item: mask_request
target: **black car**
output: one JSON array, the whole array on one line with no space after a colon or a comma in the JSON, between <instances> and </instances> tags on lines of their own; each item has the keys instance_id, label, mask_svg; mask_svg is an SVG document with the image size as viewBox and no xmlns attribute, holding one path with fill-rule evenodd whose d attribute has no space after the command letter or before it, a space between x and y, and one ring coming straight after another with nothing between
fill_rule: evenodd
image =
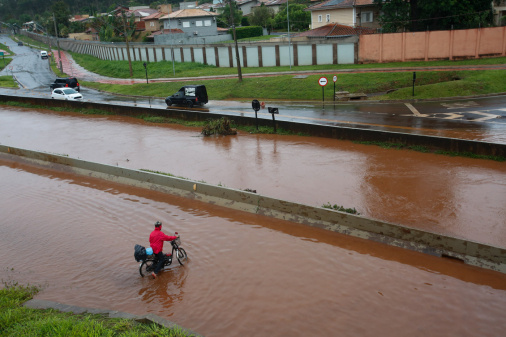
<instances>
[{"instance_id":1,"label":"black car","mask_svg":"<svg viewBox=\"0 0 506 337\"><path fill-rule=\"evenodd\" d=\"M23 42L19 41L18 44L18 46L23 46Z\"/></svg>"},{"instance_id":2,"label":"black car","mask_svg":"<svg viewBox=\"0 0 506 337\"><path fill-rule=\"evenodd\" d=\"M70 78L57 78L54 83L50 86L51 91L52 91L57 88L69 87L79 92L80 92L80 86L77 79L72 77Z\"/></svg>"},{"instance_id":3,"label":"black car","mask_svg":"<svg viewBox=\"0 0 506 337\"><path fill-rule=\"evenodd\" d=\"M203 105L208 103L208 99L206 87L203 85L188 85L183 87L177 92L173 95L170 96L165 99L166 105L170 106L173 104L180 104L185 105L189 107L193 107L193 105Z\"/></svg>"}]
</instances>

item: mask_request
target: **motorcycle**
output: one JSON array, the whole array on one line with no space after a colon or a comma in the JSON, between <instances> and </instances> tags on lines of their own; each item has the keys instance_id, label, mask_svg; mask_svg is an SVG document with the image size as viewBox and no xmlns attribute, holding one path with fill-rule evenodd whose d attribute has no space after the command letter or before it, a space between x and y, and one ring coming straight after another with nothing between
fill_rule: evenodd
<instances>
[{"instance_id":1,"label":"motorcycle","mask_svg":"<svg viewBox=\"0 0 506 337\"><path fill-rule=\"evenodd\" d=\"M185 250L179 246L182 244L179 236L176 240L170 241L172 248L171 253L164 254L164 266L168 266L172 264L173 258L174 257L178 260L179 264L183 266L188 259L188 257ZM151 250L151 254L146 253L146 258L141 261L139 268L139 272L142 277L149 275L154 272L155 268L158 263L158 259L156 255L152 254L152 248ZM179 235L176 231L175 236ZM146 251L151 249L149 247Z\"/></svg>"}]
</instances>

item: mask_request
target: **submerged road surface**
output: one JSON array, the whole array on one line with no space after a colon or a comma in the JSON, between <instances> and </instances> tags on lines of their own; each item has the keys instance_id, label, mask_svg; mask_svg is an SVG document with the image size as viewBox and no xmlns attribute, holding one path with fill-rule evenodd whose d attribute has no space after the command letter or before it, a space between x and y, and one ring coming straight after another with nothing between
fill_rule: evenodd
<instances>
[{"instance_id":1,"label":"submerged road surface","mask_svg":"<svg viewBox=\"0 0 506 337\"><path fill-rule=\"evenodd\" d=\"M406 103L365 103L336 104L268 102L267 106L279 107L280 114L275 119L363 128L476 140L499 143L506 143L506 96L449 101ZM4 69L0 75L13 74L25 89L0 89L0 93L26 96L51 98L49 86L56 77L49 68L48 62L37 57L37 51L25 46L20 46L3 34L0 40L18 54L10 65L12 70ZM83 87L82 92L85 100L112 104L144 106L159 109L166 109L164 100L126 97L122 97ZM213 112L221 114L255 116L250 103L230 101L211 101L206 106ZM272 119L265 108L259 112L259 118ZM167 96L174 94L167 91Z\"/></svg>"},{"instance_id":2,"label":"submerged road surface","mask_svg":"<svg viewBox=\"0 0 506 337\"><path fill-rule=\"evenodd\" d=\"M167 318L206 336L463 336L501 336L506 328L506 275L448 260L288 222L236 211L177 197L34 167L0 159L0 278L44 286L37 298L90 307L99 307L141 314L148 312ZM185 266L173 265L162 273L158 279L141 278L133 255L135 243L146 246L155 220L162 220L165 233L179 232L190 261Z\"/></svg>"},{"instance_id":3,"label":"submerged road surface","mask_svg":"<svg viewBox=\"0 0 506 337\"><path fill-rule=\"evenodd\" d=\"M506 166L503 162L437 155L406 150L385 149L344 141L311 137L239 134L235 136L201 138L199 129L166 124L152 124L131 117L109 116L89 116L5 107L0 109L0 143L30 149L68 155L88 160L131 168L155 170L193 179L240 189L250 188L257 190L260 194L312 205L335 204L355 208L364 216L473 240L506 248Z\"/></svg>"}]
</instances>

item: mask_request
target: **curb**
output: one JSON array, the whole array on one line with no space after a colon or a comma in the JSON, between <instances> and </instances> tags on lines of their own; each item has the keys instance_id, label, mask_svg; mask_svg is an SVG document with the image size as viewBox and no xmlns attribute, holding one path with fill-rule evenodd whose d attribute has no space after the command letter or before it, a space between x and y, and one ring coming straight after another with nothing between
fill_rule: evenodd
<instances>
[{"instance_id":1,"label":"curb","mask_svg":"<svg viewBox=\"0 0 506 337\"><path fill-rule=\"evenodd\" d=\"M116 311L104 309L89 308L70 305L62 304L58 302L36 299L32 299L23 304L24 307L35 309L53 309L62 312L70 312L74 314L82 314L86 313L107 315L111 318L119 318L133 320L140 323L149 324L156 324L168 328L180 327L187 333L196 337L204 337L188 329L181 327L175 323L153 314L140 315L136 315L119 311Z\"/></svg>"}]
</instances>

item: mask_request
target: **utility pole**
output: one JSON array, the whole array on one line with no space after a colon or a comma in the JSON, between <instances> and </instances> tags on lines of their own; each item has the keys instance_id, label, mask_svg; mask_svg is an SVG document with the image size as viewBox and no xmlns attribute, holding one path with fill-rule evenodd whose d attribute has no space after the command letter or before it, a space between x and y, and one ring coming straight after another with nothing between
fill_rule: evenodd
<instances>
[{"instance_id":1,"label":"utility pole","mask_svg":"<svg viewBox=\"0 0 506 337\"><path fill-rule=\"evenodd\" d=\"M289 15L289 1L287 0L286 5L287 3L287 15L288 29L288 33L289 51L289 55L290 71L292 66L292 62L291 59L292 59L291 54L291 49L290 36L290 32Z\"/></svg>"},{"instance_id":2,"label":"utility pole","mask_svg":"<svg viewBox=\"0 0 506 337\"><path fill-rule=\"evenodd\" d=\"M232 6L233 4L233 0L229 0L230 18L232 24L234 41L235 41L236 59L238 74L239 82L242 82L242 75L240 61L236 32L234 19L233 14L233 10Z\"/></svg>"},{"instance_id":3,"label":"utility pole","mask_svg":"<svg viewBox=\"0 0 506 337\"><path fill-rule=\"evenodd\" d=\"M123 7L122 8L122 13L124 28L124 32L126 44L128 60L129 64L130 77L133 77L133 72L132 68L130 52L128 38L126 26L126 16Z\"/></svg>"},{"instance_id":4,"label":"utility pole","mask_svg":"<svg viewBox=\"0 0 506 337\"><path fill-rule=\"evenodd\" d=\"M173 65L173 74L175 78L175 64L174 57L173 44L172 27L171 29L170 14L172 13L169 13L167 1L164 3L166 4L167 12L169 14L167 14L169 22L169 27L171 38L171 57ZM171 10L172 12L172 7Z\"/></svg>"},{"instance_id":5,"label":"utility pole","mask_svg":"<svg viewBox=\"0 0 506 337\"><path fill-rule=\"evenodd\" d=\"M56 21L55 19L55 15L53 11L53 17L55 29L56 36L57 42L58 51L59 59L60 71L63 72L61 57L60 47L59 42L58 34Z\"/></svg>"}]
</instances>

